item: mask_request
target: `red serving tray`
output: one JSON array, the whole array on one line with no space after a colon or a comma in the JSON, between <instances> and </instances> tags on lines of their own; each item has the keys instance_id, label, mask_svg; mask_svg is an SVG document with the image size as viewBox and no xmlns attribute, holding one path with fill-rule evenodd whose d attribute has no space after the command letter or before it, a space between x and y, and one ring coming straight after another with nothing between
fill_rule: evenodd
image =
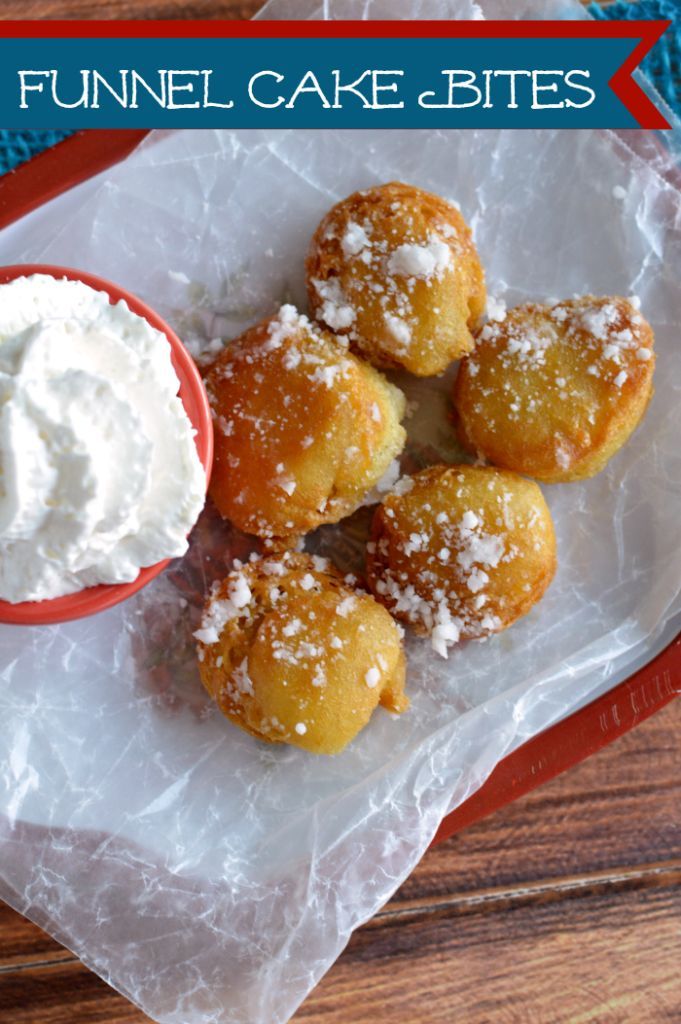
<instances>
[{"instance_id":1,"label":"red serving tray","mask_svg":"<svg viewBox=\"0 0 681 1024\"><path fill-rule=\"evenodd\" d=\"M681 636L681 632L664 650L628 679L578 711L533 738L501 761L481 788L443 820L434 839L435 844L491 813L585 759L634 727L681 694ZM148 133L144 130L88 130L77 133L0 178L0 228L5 227L46 202L125 158Z\"/></svg>"}]
</instances>

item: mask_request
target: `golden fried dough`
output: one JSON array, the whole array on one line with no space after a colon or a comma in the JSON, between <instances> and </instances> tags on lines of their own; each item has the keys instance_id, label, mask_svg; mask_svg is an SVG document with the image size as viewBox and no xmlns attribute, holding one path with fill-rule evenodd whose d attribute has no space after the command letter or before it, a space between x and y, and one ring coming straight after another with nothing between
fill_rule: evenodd
<instances>
[{"instance_id":1,"label":"golden fried dough","mask_svg":"<svg viewBox=\"0 0 681 1024\"><path fill-rule=\"evenodd\" d=\"M215 588L205 608L202 626L198 632L200 671L204 687L229 719L257 738L274 743L289 743L314 753L339 753L367 723L378 704L394 712L403 712L409 704L404 692L405 664L400 629L385 610L369 595L351 590L325 559L287 552L240 566Z\"/></svg>"},{"instance_id":2,"label":"golden fried dough","mask_svg":"<svg viewBox=\"0 0 681 1024\"><path fill-rule=\"evenodd\" d=\"M265 538L295 538L323 523L337 522L360 504L404 446L406 434L399 421L405 410L404 396L375 369L349 353L342 343L287 305L282 307L278 315L253 327L227 347L205 375L215 425L215 459L209 492L222 515L246 532Z\"/></svg>"},{"instance_id":3,"label":"golden fried dough","mask_svg":"<svg viewBox=\"0 0 681 1024\"><path fill-rule=\"evenodd\" d=\"M374 514L371 540L367 548L367 570L370 589L395 617L411 624L417 633L431 635L434 650L447 657L447 647L461 639L482 637L503 630L527 612L542 597L556 570L555 538L551 516L538 485L508 471L463 465L431 467L402 482L401 492L390 495Z\"/></svg>"},{"instance_id":4,"label":"golden fried dough","mask_svg":"<svg viewBox=\"0 0 681 1024\"><path fill-rule=\"evenodd\" d=\"M338 333L348 334L353 348L379 367L401 366L421 377L440 373L451 363L473 348L471 329L485 309L484 274L469 229L458 209L444 199L412 186L396 182L357 192L335 205L319 224L311 243L306 265L309 304L314 316Z\"/></svg>"},{"instance_id":5,"label":"golden fried dough","mask_svg":"<svg viewBox=\"0 0 681 1024\"><path fill-rule=\"evenodd\" d=\"M632 303L621 297L600 298L587 296L549 306L526 304L510 310L503 321L487 323L478 334L476 349L460 366L453 396L460 442L495 465L524 473L550 483L588 478L599 472L629 437L641 419L651 397L654 362L652 329Z\"/></svg>"}]
</instances>

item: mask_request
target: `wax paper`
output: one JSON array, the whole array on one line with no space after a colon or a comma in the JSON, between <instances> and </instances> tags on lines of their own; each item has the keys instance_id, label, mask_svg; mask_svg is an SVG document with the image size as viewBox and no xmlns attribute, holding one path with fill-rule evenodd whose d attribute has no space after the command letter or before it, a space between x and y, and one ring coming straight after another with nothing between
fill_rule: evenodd
<instances>
[{"instance_id":1,"label":"wax paper","mask_svg":"<svg viewBox=\"0 0 681 1024\"><path fill-rule=\"evenodd\" d=\"M224 721L201 689L191 636L209 583L254 546L207 507L192 535L190 551L136 597L92 618L53 627L0 627L0 895L49 930L106 979L162 1024L277 1024L285 1022L342 949L352 931L388 899L424 853L444 813L478 789L505 753L610 687L671 637L681 611L681 401L681 283L681 197L671 181L674 169L655 137L604 132L398 131L185 131L154 134L65 217L48 211L5 259L75 264L133 289L168 319L196 354L222 343L287 300L304 305L303 258L312 230L328 206L354 189L397 177L457 200L474 230L492 294L510 303L585 292L637 294L657 336L656 393L644 422L603 473L589 481L543 488L556 523L560 569L545 599L512 629L483 643L462 644L441 660L425 640L408 638L410 712L397 719L381 710L347 751L330 759L261 744ZM460 457L448 419L450 375L429 381L394 375L411 400L404 470ZM349 568L359 564L371 511L363 508L338 527L321 529L307 545ZM472 13L462 4L436 4L439 13Z\"/></svg>"}]
</instances>

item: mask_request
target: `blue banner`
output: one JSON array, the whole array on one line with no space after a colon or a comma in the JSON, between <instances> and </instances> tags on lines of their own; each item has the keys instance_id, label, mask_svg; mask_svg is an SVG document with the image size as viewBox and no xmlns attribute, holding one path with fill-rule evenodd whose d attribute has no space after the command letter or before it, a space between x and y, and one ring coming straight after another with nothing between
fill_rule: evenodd
<instances>
[{"instance_id":1,"label":"blue banner","mask_svg":"<svg viewBox=\"0 0 681 1024\"><path fill-rule=\"evenodd\" d=\"M0 38L0 123L9 128L258 127L418 128L423 127L491 127L531 128L638 127L640 123L608 83L641 43L639 38L524 38L40 38Z\"/></svg>"}]
</instances>

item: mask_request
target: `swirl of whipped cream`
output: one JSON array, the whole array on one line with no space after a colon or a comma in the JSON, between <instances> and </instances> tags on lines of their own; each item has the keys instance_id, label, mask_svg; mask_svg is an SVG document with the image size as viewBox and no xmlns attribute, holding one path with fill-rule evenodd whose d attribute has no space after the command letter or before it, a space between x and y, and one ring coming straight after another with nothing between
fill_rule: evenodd
<instances>
[{"instance_id":1,"label":"swirl of whipped cream","mask_svg":"<svg viewBox=\"0 0 681 1024\"><path fill-rule=\"evenodd\" d=\"M142 567L185 553L188 533L205 503L205 475L196 451L192 427L178 395L179 382L172 367L168 339L121 301L112 306L107 294L75 281L34 274L0 286L0 598L12 602L53 598L101 583L120 583L134 580Z\"/></svg>"}]
</instances>

